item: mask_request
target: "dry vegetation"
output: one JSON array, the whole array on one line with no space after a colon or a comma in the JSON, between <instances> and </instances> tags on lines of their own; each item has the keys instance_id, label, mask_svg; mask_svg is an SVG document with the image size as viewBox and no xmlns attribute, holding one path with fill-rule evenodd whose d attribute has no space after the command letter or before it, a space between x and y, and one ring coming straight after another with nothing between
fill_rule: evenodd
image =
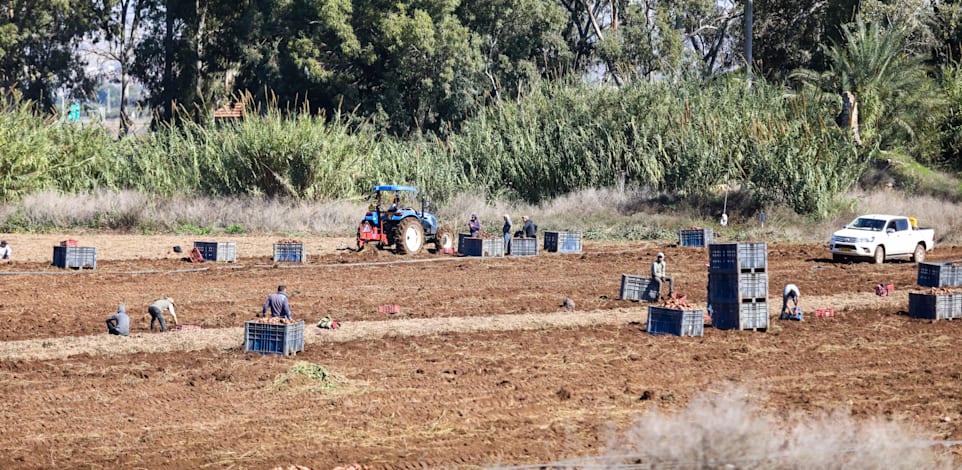
<instances>
[{"instance_id":1,"label":"dry vegetation","mask_svg":"<svg viewBox=\"0 0 962 470\"><path fill-rule=\"evenodd\" d=\"M782 416L762 408L765 393L729 385L721 390L707 391L693 398L685 410L675 413L653 412L641 418L624 433L611 439L606 452L600 456L552 463L552 468L697 469L731 468L750 469L790 468L801 470L817 470L850 468L867 469L901 468L906 469L953 469L952 461L940 452L908 423L878 420L856 422L843 410L810 416Z\"/></svg>"},{"instance_id":2,"label":"dry vegetation","mask_svg":"<svg viewBox=\"0 0 962 470\"><path fill-rule=\"evenodd\" d=\"M724 194L720 189L710 201L688 200L642 189L582 189L537 205L493 197L480 193L459 193L435 208L442 222L458 232L466 231L466 223L471 213L478 214L487 232L499 233L503 214L511 214L516 221L528 214L543 230L570 230L584 232L590 240L673 240L678 229L694 226L709 227L731 238L818 242L827 240L830 233L859 214L875 212L905 214L917 217L922 225L935 228L939 243L962 243L962 204L949 202L932 196L914 196L888 190L854 191L845 195L832 217L820 221L799 215L784 207L747 207L733 196L729 204L730 222L728 228L717 225ZM251 197L197 197L156 198L134 191L111 192L100 191L86 194L68 195L50 192L32 194L19 202L0 205L0 226L10 231L62 231L74 229L115 229L145 233L183 232L203 234L234 231L252 233L309 233L353 237L355 225L368 203L362 200L318 202ZM766 212L767 219L764 228L757 219L757 210Z\"/></svg>"}]
</instances>

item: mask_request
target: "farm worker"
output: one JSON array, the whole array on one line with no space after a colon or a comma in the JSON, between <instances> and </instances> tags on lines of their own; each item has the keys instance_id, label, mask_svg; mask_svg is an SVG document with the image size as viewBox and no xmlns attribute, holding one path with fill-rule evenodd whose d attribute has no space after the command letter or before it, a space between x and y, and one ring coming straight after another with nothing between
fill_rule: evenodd
<instances>
[{"instance_id":1,"label":"farm worker","mask_svg":"<svg viewBox=\"0 0 962 470\"><path fill-rule=\"evenodd\" d=\"M536 238L537 226L530 220L528 216L522 216L523 224L522 230L524 238Z\"/></svg>"},{"instance_id":2,"label":"farm worker","mask_svg":"<svg viewBox=\"0 0 962 470\"><path fill-rule=\"evenodd\" d=\"M388 212L394 212L398 210L400 206L400 197L396 195L392 203L392 204L388 210Z\"/></svg>"},{"instance_id":3,"label":"farm worker","mask_svg":"<svg viewBox=\"0 0 962 470\"><path fill-rule=\"evenodd\" d=\"M471 214L470 220L468 224L469 227L470 237L476 237L480 236L481 224L476 214Z\"/></svg>"},{"instance_id":4,"label":"farm worker","mask_svg":"<svg viewBox=\"0 0 962 470\"><path fill-rule=\"evenodd\" d=\"M502 230L504 242L504 248L505 254L508 254L510 249L510 243L512 235L512 225L511 220L508 214L504 214L504 224Z\"/></svg>"},{"instance_id":5,"label":"farm worker","mask_svg":"<svg viewBox=\"0 0 962 470\"><path fill-rule=\"evenodd\" d=\"M0 240L0 259L9 260L12 255L12 251L6 240Z\"/></svg>"},{"instance_id":6,"label":"farm worker","mask_svg":"<svg viewBox=\"0 0 962 470\"><path fill-rule=\"evenodd\" d=\"M148 312L151 317L150 329L153 331L155 322L159 322L161 331L166 333L167 329L166 322L163 313L165 311L169 311L175 326L177 323L177 319L174 307L174 301L169 297L164 297L157 300L148 307Z\"/></svg>"},{"instance_id":7,"label":"farm worker","mask_svg":"<svg viewBox=\"0 0 962 470\"><path fill-rule=\"evenodd\" d=\"M114 335L128 336L130 328L130 319L126 312L125 305L118 305L117 313L111 316L106 319L106 324L109 334Z\"/></svg>"},{"instance_id":8,"label":"farm worker","mask_svg":"<svg viewBox=\"0 0 962 470\"><path fill-rule=\"evenodd\" d=\"M673 293L673 279L666 275L666 264L664 260L665 256L663 253L659 252L651 266L651 274L654 281L658 283L658 292L660 294L663 283L667 281L669 288L668 296L671 297Z\"/></svg>"},{"instance_id":9,"label":"farm worker","mask_svg":"<svg viewBox=\"0 0 962 470\"><path fill-rule=\"evenodd\" d=\"M288 299L288 295L286 291L286 286L282 285L277 287L277 292L270 294L264 304L260 316L266 316L268 309L270 310L270 317L279 317L288 319L292 319L292 315Z\"/></svg>"},{"instance_id":10,"label":"farm worker","mask_svg":"<svg viewBox=\"0 0 962 470\"><path fill-rule=\"evenodd\" d=\"M793 284L787 284L784 289L783 294L783 303L780 318L786 318L791 315L795 315L798 307L798 302L800 294L799 288ZM792 300L793 304L793 308L789 311L788 304L789 300Z\"/></svg>"}]
</instances>

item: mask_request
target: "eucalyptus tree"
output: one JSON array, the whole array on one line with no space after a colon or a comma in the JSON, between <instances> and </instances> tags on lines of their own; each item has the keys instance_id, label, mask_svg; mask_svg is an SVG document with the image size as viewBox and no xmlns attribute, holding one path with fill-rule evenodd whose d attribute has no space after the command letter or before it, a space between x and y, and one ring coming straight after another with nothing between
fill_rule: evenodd
<instances>
[{"instance_id":1,"label":"eucalyptus tree","mask_svg":"<svg viewBox=\"0 0 962 470\"><path fill-rule=\"evenodd\" d=\"M476 37L483 64L483 73L495 98L506 98L515 97L539 77L545 78L555 76L569 68L574 57L562 33L567 14L561 4L553 0L492 0L488 1L462 1L455 11L456 16Z\"/></svg>"},{"instance_id":2,"label":"eucalyptus tree","mask_svg":"<svg viewBox=\"0 0 962 470\"><path fill-rule=\"evenodd\" d=\"M229 96L233 90L232 78L242 60L242 51L245 44L254 39L251 28L257 26L247 21L251 9L250 2L223 0L144 0L146 4L146 32L137 46L132 72L150 93L146 103L156 111L156 118L162 123L181 117L190 117L198 121L206 117L208 105L213 104L217 96Z\"/></svg>"},{"instance_id":3,"label":"eucalyptus tree","mask_svg":"<svg viewBox=\"0 0 962 470\"><path fill-rule=\"evenodd\" d=\"M89 0L8 0L0 4L0 89L19 89L24 98L36 101L46 110L52 105L56 90L59 86L78 96L90 91L93 83L84 75L84 61L77 51L84 36L91 30L95 12L89 6Z\"/></svg>"},{"instance_id":4,"label":"eucalyptus tree","mask_svg":"<svg viewBox=\"0 0 962 470\"><path fill-rule=\"evenodd\" d=\"M96 0L93 7L96 13L99 27L93 37L98 44L91 48L92 52L110 61L116 62L119 67L120 96L119 103L119 131L122 136L128 133L131 123L127 110L127 94L131 76L130 72L134 61L134 51L142 37L147 3L151 0Z\"/></svg>"}]
</instances>

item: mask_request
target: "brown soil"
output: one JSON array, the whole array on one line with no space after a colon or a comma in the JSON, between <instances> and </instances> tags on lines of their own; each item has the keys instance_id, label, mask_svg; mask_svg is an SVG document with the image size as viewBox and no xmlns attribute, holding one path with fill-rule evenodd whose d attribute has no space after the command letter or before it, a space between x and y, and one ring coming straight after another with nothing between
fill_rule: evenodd
<instances>
[{"instance_id":1,"label":"brown soil","mask_svg":"<svg viewBox=\"0 0 962 470\"><path fill-rule=\"evenodd\" d=\"M311 256L305 265L273 265L270 245L281 237L237 237L239 262L192 265L166 252L174 243L189 247L191 238L88 235L80 243L99 250L97 270L65 271L49 266L50 246L61 237L8 236L18 261L0 266L0 468L112 467L257 468L296 464L325 469L356 462L376 468L468 467L541 463L602 453L610 434L650 410L680 410L697 393L732 382L765 390L765 408L782 413L814 413L842 408L857 416L908 420L932 439L962 440L961 359L956 346L962 336L962 321L924 321L906 317L907 292L915 288L916 266L908 262L832 264L821 245L770 244L770 311L777 314L781 286L792 281L801 288L805 322L774 322L767 333L706 329L704 337L655 337L644 334L645 305L618 300L621 273L645 275L655 252L664 251L677 289L696 305L705 303L707 252L654 244L587 244L584 255L543 254L533 258L481 259L425 254L412 259L381 252L339 250L351 240L301 237ZM294 315L307 321L306 350L295 358L243 353L242 328L278 284L287 284ZM175 299L180 323L202 326L201 330L152 334L142 316L149 302L165 293ZM103 319L125 302L133 320L133 334L125 339L105 335ZM289 372L298 360L318 364L333 375L327 384ZM961 247L938 247L932 259L962 259ZM320 330L312 325L325 314L342 322L340 330ZM896 293L887 299L874 296L871 289L879 282L895 284ZM820 307L835 307L836 318L813 318ZM574 313L560 307L565 295L578 305ZM399 305L398 314L377 313L382 305Z\"/></svg>"}]
</instances>

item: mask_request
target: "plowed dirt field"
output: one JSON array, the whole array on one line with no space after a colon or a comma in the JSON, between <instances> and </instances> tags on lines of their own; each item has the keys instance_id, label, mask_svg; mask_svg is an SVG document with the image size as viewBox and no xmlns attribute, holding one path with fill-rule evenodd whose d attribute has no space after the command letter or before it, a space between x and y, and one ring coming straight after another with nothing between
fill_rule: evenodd
<instances>
[{"instance_id":1,"label":"plowed dirt field","mask_svg":"<svg viewBox=\"0 0 962 470\"><path fill-rule=\"evenodd\" d=\"M779 312L782 286L791 281L801 287L804 322L773 321L767 332L706 330L703 337L651 336L645 333L646 304L618 300L622 273L645 275L656 252L664 252L677 291L688 295L689 303L705 305L708 251L661 244L586 244L584 254L491 259L425 254L406 259L388 253L344 251L350 240L305 237L308 263L276 265L270 261L272 237L238 237L238 262L192 265L167 251L174 244L190 245L181 237L87 235L80 244L99 247L97 270L73 271L49 267L54 236L8 236L17 259L0 267L0 468L267 468L297 464L320 470L356 462L374 468L453 468L535 464L603 453L610 436L647 412L681 410L694 395L733 383L764 391L762 407L778 414L813 413L842 409L859 418L879 417L908 421L934 440L962 440L962 321L928 321L907 317L908 292L916 288L917 265L907 262L833 264L822 244L769 244L769 309L773 317ZM306 320L306 350L294 358L242 352L243 328L279 284L287 285L295 318ZM148 303L164 294L174 298L180 322L201 329L152 333L143 317ZM131 337L114 337L105 333L104 319L124 302L132 319ZM301 360L318 365L331 374L325 382L290 372ZM939 246L928 259L962 259L962 247ZM342 322L341 330L320 330L313 325L326 314ZM892 297L876 297L871 289L879 282L895 284ZM815 308L834 307L835 318L814 318ZM399 305L399 314L378 313L381 305ZM573 311L560 307L565 296L576 302Z\"/></svg>"}]
</instances>

